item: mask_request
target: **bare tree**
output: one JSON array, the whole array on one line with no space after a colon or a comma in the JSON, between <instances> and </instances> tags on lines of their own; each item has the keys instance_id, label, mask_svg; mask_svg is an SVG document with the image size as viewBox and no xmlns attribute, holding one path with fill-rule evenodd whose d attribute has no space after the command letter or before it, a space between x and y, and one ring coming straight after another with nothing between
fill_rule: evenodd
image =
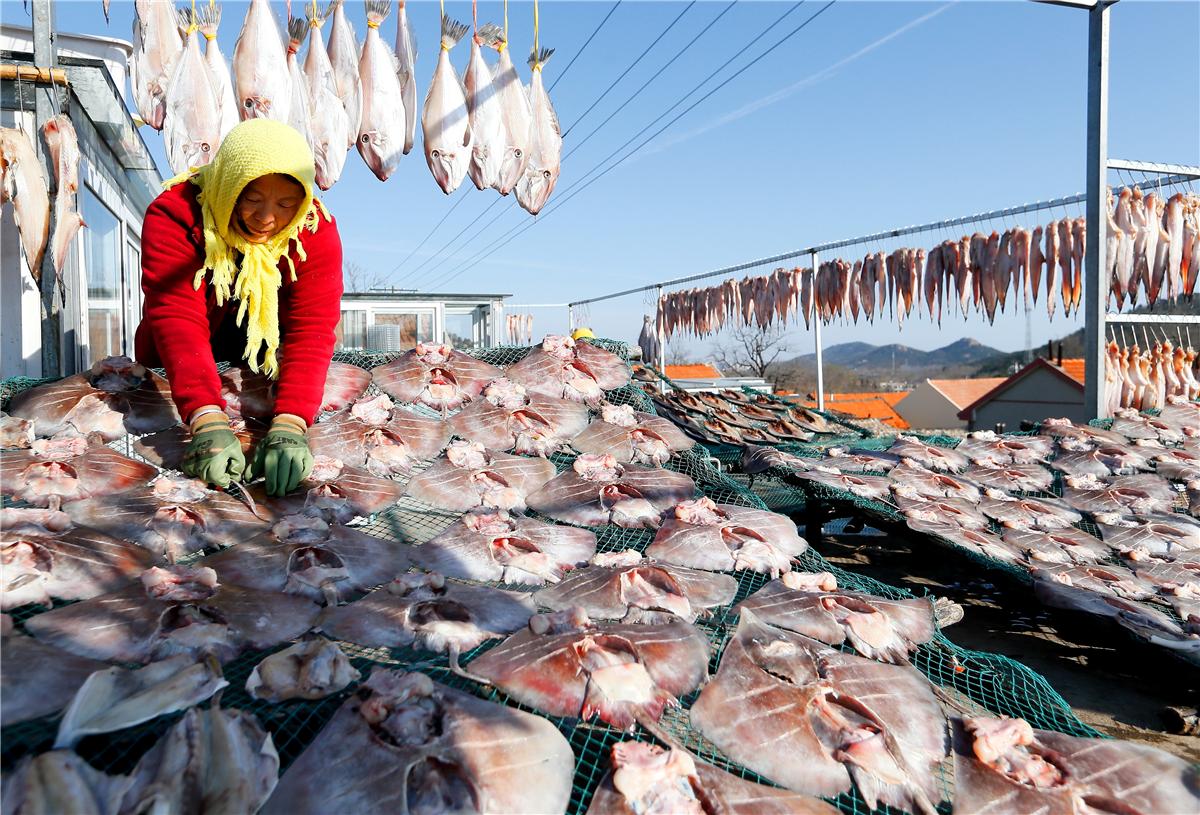
<instances>
[{"instance_id":1,"label":"bare tree","mask_svg":"<svg viewBox=\"0 0 1200 815\"><path fill-rule=\"evenodd\" d=\"M357 262L351 261L345 261L343 267L343 278L345 292L366 292L382 287L385 281L385 276L377 271L369 271Z\"/></svg>"},{"instance_id":2,"label":"bare tree","mask_svg":"<svg viewBox=\"0 0 1200 815\"><path fill-rule=\"evenodd\" d=\"M753 376L768 378L780 356L789 350L788 337L782 325L774 324L766 329L756 326L739 326L731 330L726 338L714 348L714 359L723 374Z\"/></svg>"},{"instance_id":3,"label":"bare tree","mask_svg":"<svg viewBox=\"0 0 1200 815\"><path fill-rule=\"evenodd\" d=\"M693 364L695 360L689 349L682 346L682 341L677 337L672 339L667 340L664 356L665 364L672 365L684 365Z\"/></svg>"}]
</instances>

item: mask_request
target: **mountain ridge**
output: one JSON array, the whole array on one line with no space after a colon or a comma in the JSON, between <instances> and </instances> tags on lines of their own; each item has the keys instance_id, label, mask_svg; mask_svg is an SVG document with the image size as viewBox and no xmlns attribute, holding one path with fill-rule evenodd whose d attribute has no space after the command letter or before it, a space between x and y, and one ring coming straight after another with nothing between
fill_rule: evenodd
<instances>
[{"instance_id":1,"label":"mountain ridge","mask_svg":"<svg viewBox=\"0 0 1200 815\"><path fill-rule=\"evenodd\" d=\"M834 364L859 370L873 370L878 371L928 369L976 366L988 360L1006 356L1005 352L985 345L972 338L963 338L944 346L927 352L899 343L880 345L862 342L849 342L830 346L823 350L823 358L826 364ZM786 361L786 365L815 365L815 354L805 354Z\"/></svg>"}]
</instances>

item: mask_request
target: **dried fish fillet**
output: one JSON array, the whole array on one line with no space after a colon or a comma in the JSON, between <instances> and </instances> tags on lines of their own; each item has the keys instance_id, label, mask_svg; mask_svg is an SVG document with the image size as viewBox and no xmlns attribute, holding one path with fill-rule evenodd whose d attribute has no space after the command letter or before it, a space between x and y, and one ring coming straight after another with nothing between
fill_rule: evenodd
<instances>
[{"instance_id":1,"label":"dried fish fillet","mask_svg":"<svg viewBox=\"0 0 1200 815\"><path fill-rule=\"evenodd\" d=\"M28 756L21 760L12 772L4 776L0 811L5 815L16 815L20 813L70 813L74 815L115 815L122 811L122 799L132 782L129 776L109 775L97 770L71 750L53 750L34 757Z\"/></svg>"},{"instance_id":2,"label":"dried fish fillet","mask_svg":"<svg viewBox=\"0 0 1200 815\"><path fill-rule=\"evenodd\" d=\"M403 402L423 404L444 414L450 410L455 410L479 396L486 384L504 375L500 369L454 349L448 345L418 343L416 347L393 361L372 369L371 373L375 384L387 394Z\"/></svg>"},{"instance_id":3,"label":"dried fish fillet","mask_svg":"<svg viewBox=\"0 0 1200 815\"><path fill-rule=\"evenodd\" d=\"M785 516L776 513L724 504L716 504L707 497L679 504L659 529L646 554L667 564L719 571L746 570L767 573L774 577L790 570L792 561L807 549L807 542L797 534L795 523Z\"/></svg>"},{"instance_id":4,"label":"dried fish fillet","mask_svg":"<svg viewBox=\"0 0 1200 815\"><path fill-rule=\"evenodd\" d=\"M637 412L627 405L621 406L602 404L600 418L572 439L571 445L581 453L612 454L621 463L633 463L657 466L665 464L673 454L690 449L695 444L670 422L655 415Z\"/></svg>"},{"instance_id":5,"label":"dried fish fillet","mask_svg":"<svg viewBox=\"0 0 1200 815\"><path fill-rule=\"evenodd\" d=\"M680 502L691 498L695 492L695 484L689 477L672 471L619 464L613 456L584 454L577 458L570 469L553 478L527 500L530 508L552 519L585 526L601 526L612 524L628 528L658 528L662 511Z\"/></svg>"},{"instance_id":6,"label":"dried fish fillet","mask_svg":"<svg viewBox=\"0 0 1200 815\"><path fill-rule=\"evenodd\" d=\"M531 392L597 406L604 398L604 392L629 384L631 374L628 365L617 355L585 342L578 343L567 337L548 335L539 346L534 348L527 356L507 369L506 376Z\"/></svg>"},{"instance_id":7,"label":"dried fish fillet","mask_svg":"<svg viewBox=\"0 0 1200 815\"><path fill-rule=\"evenodd\" d=\"M447 449L445 457L411 479L407 489L407 495L439 508L456 512L463 512L479 507L518 511L525 509L527 497L538 490L554 476L555 466L546 459L534 459L487 451L479 444L453 441Z\"/></svg>"},{"instance_id":8,"label":"dried fish fillet","mask_svg":"<svg viewBox=\"0 0 1200 815\"><path fill-rule=\"evenodd\" d=\"M90 675L107 667L103 662L78 656L39 642L31 637L19 634L5 633L0 641L0 697L4 698L0 710L0 726L7 726L58 712L70 702L79 688Z\"/></svg>"},{"instance_id":9,"label":"dried fish fillet","mask_svg":"<svg viewBox=\"0 0 1200 815\"><path fill-rule=\"evenodd\" d=\"M0 492L34 506L57 506L63 502L115 494L143 484L158 473L153 466L122 456L104 445L92 445L80 438L69 438L58 440L37 440L30 450L0 452Z\"/></svg>"},{"instance_id":10,"label":"dried fish fillet","mask_svg":"<svg viewBox=\"0 0 1200 815\"><path fill-rule=\"evenodd\" d=\"M529 395L524 387L507 379L501 378L491 382L481 391L483 396L446 421L454 434L469 441L476 442L490 450L542 456L563 450L568 442L587 427L588 413L586 406L564 399L538 394Z\"/></svg>"},{"instance_id":11,"label":"dried fish fillet","mask_svg":"<svg viewBox=\"0 0 1200 815\"><path fill-rule=\"evenodd\" d=\"M277 704L292 699L316 700L337 693L362 675L352 667L348 659L336 643L321 638L295 644L266 658L255 667L246 683L246 692L253 698Z\"/></svg>"}]
</instances>

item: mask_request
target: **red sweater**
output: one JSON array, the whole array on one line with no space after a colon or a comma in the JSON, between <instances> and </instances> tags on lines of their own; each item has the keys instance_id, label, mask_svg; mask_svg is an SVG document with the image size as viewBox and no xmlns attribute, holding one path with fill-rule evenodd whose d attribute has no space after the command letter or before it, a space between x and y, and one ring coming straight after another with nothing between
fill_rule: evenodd
<instances>
[{"instance_id":1,"label":"red sweater","mask_svg":"<svg viewBox=\"0 0 1200 815\"><path fill-rule=\"evenodd\" d=\"M164 367L180 414L186 421L193 411L206 404L225 406L213 353L213 335L231 312L236 315L239 301L232 297L219 307L206 277L197 290L193 285L194 274L204 263L203 221L195 184L182 183L160 194L147 209L142 232L142 287L144 294L143 316L135 336L135 354L142 365ZM283 281L279 297L280 369L276 390L275 412L298 415L311 424L321 405L328 367L331 362L343 288L341 243L335 221L321 219L316 233L302 231L301 238L308 260L300 261L293 246L291 253L297 279L293 282L285 259L280 262Z\"/></svg>"}]
</instances>

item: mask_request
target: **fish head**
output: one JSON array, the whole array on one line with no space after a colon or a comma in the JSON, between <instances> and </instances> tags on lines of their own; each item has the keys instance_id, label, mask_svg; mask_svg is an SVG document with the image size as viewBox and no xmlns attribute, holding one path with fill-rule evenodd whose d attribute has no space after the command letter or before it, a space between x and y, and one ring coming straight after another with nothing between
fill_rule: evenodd
<instances>
[{"instance_id":1,"label":"fish head","mask_svg":"<svg viewBox=\"0 0 1200 815\"><path fill-rule=\"evenodd\" d=\"M288 559L285 592L318 599L324 599L328 605L336 605L338 600L337 584L349 580L350 576L344 562L338 554L330 549L320 546L301 546L292 551Z\"/></svg>"},{"instance_id":2,"label":"fish head","mask_svg":"<svg viewBox=\"0 0 1200 815\"><path fill-rule=\"evenodd\" d=\"M547 167L538 165L531 161L515 187L518 203L533 215L537 215L545 205L553 191L559 176L559 166Z\"/></svg>"},{"instance_id":3,"label":"fish head","mask_svg":"<svg viewBox=\"0 0 1200 815\"><path fill-rule=\"evenodd\" d=\"M242 120L257 118L273 118L273 106L271 96L260 94L250 94L240 99Z\"/></svg>"},{"instance_id":4,"label":"fish head","mask_svg":"<svg viewBox=\"0 0 1200 815\"><path fill-rule=\"evenodd\" d=\"M496 188L502 196L508 195L518 184L525 174L530 159L528 151L521 145L506 145L502 153L499 177L499 182Z\"/></svg>"},{"instance_id":5,"label":"fish head","mask_svg":"<svg viewBox=\"0 0 1200 815\"><path fill-rule=\"evenodd\" d=\"M627 606L649 610L663 610L687 620L693 619L693 610L682 586L669 572L657 566L643 565L628 569L618 576L618 592L622 602Z\"/></svg>"},{"instance_id":6,"label":"fish head","mask_svg":"<svg viewBox=\"0 0 1200 815\"><path fill-rule=\"evenodd\" d=\"M424 146L428 166L439 187L448 195L454 192L465 177L471 154L468 136L467 144L456 145L449 149L444 145L432 145L427 141Z\"/></svg>"},{"instance_id":7,"label":"fish head","mask_svg":"<svg viewBox=\"0 0 1200 815\"><path fill-rule=\"evenodd\" d=\"M181 653L193 655L212 652L221 662L231 658L238 648L233 644L228 620L218 608L201 603L185 602L171 605L160 615L151 650L152 659L159 660Z\"/></svg>"},{"instance_id":8,"label":"fish head","mask_svg":"<svg viewBox=\"0 0 1200 815\"><path fill-rule=\"evenodd\" d=\"M288 515L279 520L272 528L272 532L283 542L296 544L317 542L327 540L331 533L329 523L324 519L316 515L304 513Z\"/></svg>"},{"instance_id":9,"label":"fish head","mask_svg":"<svg viewBox=\"0 0 1200 815\"><path fill-rule=\"evenodd\" d=\"M183 159L184 165L189 168L205 166L213 160L218 145L215 140L206 138L186 139L178 146L178 155Z\"/></svg>"},{"instance_id":10,"label":"fish head","mask_svg":"<svg viewBox=\"0 0 1200 815\"><path fill-rule=\"evenodd\" d=\"M374 175L381 181L386 181L394 172L403 153L403 132L396 134L389 134L386 130L365 130L359 133L356 142L358 151Z\"/></svg>"}]
</instances>

